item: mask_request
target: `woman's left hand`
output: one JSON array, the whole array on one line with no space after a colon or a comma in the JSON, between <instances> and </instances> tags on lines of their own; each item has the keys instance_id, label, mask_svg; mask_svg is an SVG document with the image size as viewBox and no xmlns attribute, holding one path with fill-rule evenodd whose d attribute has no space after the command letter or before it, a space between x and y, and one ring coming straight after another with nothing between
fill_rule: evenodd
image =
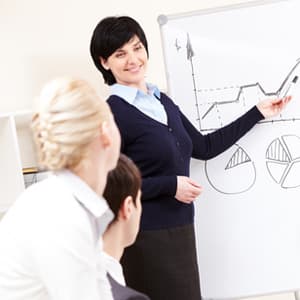
<instances>
[{"instance_id":1,"label":"woman's left hand","mask_svg":"<svg viewBox=\"0 0 300 300\"><path fill-rule=\"evenodd\" d=\"M285 107L290 101L292 97L290 96L286 96L286 97L274 99L267 99L259 102L257 105L258 110L260 111L265 118L268 118L273 117L279 114Z\"/></svg>"}]
</instances>

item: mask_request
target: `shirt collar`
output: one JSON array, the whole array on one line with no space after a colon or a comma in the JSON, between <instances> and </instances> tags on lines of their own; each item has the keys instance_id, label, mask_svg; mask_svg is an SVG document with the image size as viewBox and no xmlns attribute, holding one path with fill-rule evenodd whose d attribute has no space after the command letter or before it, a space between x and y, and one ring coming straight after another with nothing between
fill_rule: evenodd
<instances>
[{"instance_id":1,"label":"shirt collar","mask_svg":"<svg viewBox=\"0 0 300 300\"><path fill-rule=\"evenodd\" d=\"M147 87L148 91L149 94L154 96L158 98L159 100L160 98L160 91L156 85L149 83L147 83Z\"/></svg>"},{"instance_id":2,"label":"shirt collar","mask_svg":"<svg viewBox=\"0 0 300 300\"><path fill-rule=\"evenodd\" d=\"M115 280L120 284L125 286L126 285L123 273L123 270L121 265L120 262L110 255L108 254L104 251L102 251L101 254L103 255L105 266L106 266L106 270L111 276Z\"/></svg>"},{"instance_id":3,"label":"shirt collar","mask_svg":"<svg viewBox=\"0 0 300 300\"><path fill-rule=\"evenodd\" d=\"M97 194L79 177L67 169L55 172L55 175L66 184L69 189L77 200L97 218L101 217L104 213L105 214L109 213L111 219L113 218L113 214L108 205L105 199Z\"/></svg>"},{"instance_id":4,"label":"shirt collar","mask_svg":"<svg viewBox=\"0 0 300 300\"><path fill-rule=\"evenodd\" d=\"M116 95L122 98L128 102L129 104L133 104L134 100L138 97L140 96L144 96L145 94L144 92L134 87L127 86L116 83L111 86L110 90L110 94L112 95ZM156 97L156 98L160 99L160 92L157 86L150 83L146 83L148 91L148 95L149 94Z\"/></svg>"}]
</instances>

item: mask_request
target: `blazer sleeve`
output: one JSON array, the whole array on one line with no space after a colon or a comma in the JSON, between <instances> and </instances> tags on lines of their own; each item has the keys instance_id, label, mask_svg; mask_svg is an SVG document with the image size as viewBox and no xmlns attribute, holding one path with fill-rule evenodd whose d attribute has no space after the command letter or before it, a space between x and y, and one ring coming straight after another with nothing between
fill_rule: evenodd
<instances>
[{"instance_id":1,"label":"blazer sleeve","mask_svg":"<svg viewBox=\"0 0 300 300\"><path fill-rule=\"evenodd\" d=\"M144 201L152 199L162 195L171 196L175 196L177 188L177 176L175 175L171 175L169 176L159 176L143 178L142 181L142 200Z\"/></svg>"},{"instance_id":2,"label":"blazer sleeve","mask_svg":"<svg viewBox=\"0 0 300 300\"><path fill-rule=\"evenodd\" d=\"M250 130L256 123L264 118L256 106L255 106L243 115L231 123L213 132L206 135L202 135L190 122L181 112L181 118L184 126L191 139L193 144L193 148L192 157L198 159L207 160L213 158L228 149Z\"/></svg>"}]
</instances>

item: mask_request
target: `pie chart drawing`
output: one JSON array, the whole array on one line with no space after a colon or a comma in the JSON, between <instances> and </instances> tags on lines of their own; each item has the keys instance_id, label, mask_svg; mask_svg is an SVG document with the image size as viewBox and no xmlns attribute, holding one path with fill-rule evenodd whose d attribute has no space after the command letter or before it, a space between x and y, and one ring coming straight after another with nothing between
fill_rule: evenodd
<instances>
[{"instance_id":1,"label":"pie chart drawing","mask_svg":"<svg viewBox=\"0 0 300 300\"><path fill-rule=\"evenodd\" d=\"M271 142L267 149L266 154L266 166L269 173L272 179L283 188L287 189L290 188L295 188L300 186L300 138L295 135L284 135L277 138Z\"/></svg>"},{"instance_id":2,"label":"pie chart drawing","mask_svg":"<svg viewBox=\"0 0 300 300\"><path fill-rule=\"evenodd\" d=\"M205 172L208 180L211 186L217 191L221 193L228 194L237 194L245 192L251 188L254 184L256 179L256 171L254 163L244 149L237 144L235 144L229 149L215 158L205 162Z\"/></svg>"}]
</instances>

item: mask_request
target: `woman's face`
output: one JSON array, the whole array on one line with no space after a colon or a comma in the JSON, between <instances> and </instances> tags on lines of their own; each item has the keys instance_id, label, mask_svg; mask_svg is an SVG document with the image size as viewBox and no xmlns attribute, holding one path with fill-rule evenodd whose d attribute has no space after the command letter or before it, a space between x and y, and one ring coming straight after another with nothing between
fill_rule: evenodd
<instances>
[{"instance_id":1,"label":"woman's face","mask_svg":"<svg viewBox=\"0 0 300 300\"><path fill-rule=\"evenodd\" d=\"M135 35L131 40L118 49L105 60L101 58L101 63L105 69L110 70L114 76L117 83L128 86L139 88L143 88L145 84L145 75L147 67L148 58L146 50L144 46L137 36Z\"/></svg>"}]
</instances>

